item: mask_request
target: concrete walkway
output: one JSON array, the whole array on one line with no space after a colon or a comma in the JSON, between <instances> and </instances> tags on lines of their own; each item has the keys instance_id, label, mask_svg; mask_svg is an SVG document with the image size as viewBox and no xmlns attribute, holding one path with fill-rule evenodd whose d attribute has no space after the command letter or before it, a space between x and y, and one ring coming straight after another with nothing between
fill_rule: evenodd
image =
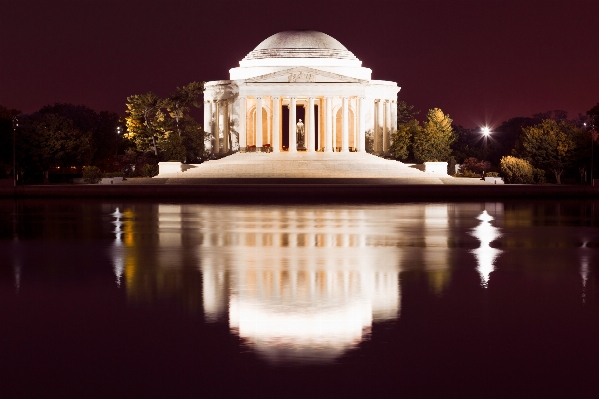
<instances>
[{"instance_id":1,"label":"concrete walkway","mask_svg":"<svg viewBox=\"0 0 599 399\"><path fill-rule=\"evenodd\" d=\"M281 182L308 182L312 184L404 184L475 184L486 185L491 184L478 179L464 179L436 173L424 172L411 165L391 160L387 160L367 153L327 153L319 152L311 153L303 152L293 153L283 152L281 153L236 153L227 157L199 164L185 165L186 171L175 173L162 173L151 180L153 184L203 184L220 181L255 182L264 180L272 183ZM130 184L134 184L133 179L129 179Z\"/></svg>"}]
</instances>

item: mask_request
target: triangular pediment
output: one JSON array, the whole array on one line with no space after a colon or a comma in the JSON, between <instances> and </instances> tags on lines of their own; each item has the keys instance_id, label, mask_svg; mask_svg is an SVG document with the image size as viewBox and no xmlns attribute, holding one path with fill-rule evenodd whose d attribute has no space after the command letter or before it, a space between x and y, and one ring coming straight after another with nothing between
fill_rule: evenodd
<instances>
[{"instance_id":1,"label":"triangular pediment","mask_svg":"<svg viewBox=\"0 0 599 399\"><path fill-rule=\"evenodd\" d=\"M249 83L333 83L362 83L367 81L334 73L307 67L294 67L291 68L247 79L245 81Z\"/></svg>"}]
</instances>

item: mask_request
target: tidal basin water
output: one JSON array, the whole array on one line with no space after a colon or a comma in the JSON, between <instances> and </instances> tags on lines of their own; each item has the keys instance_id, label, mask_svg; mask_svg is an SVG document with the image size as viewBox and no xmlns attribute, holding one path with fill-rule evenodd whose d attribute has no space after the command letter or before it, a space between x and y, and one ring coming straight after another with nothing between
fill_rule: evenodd
<instances>
[{"instance_id":1,"label":"tidal basin water","mask_svg":"<svg viewBox=\"0 0 599 399\"><path fill-rule=\"evenodd\" d=\"M590 398L599 396L599 203L581 201L368 204L278 204L224 205L177 203L29 200L0 202L0 398L217 397L461 397L491 398L536 397Z\"/></svg>"}]
</instances>

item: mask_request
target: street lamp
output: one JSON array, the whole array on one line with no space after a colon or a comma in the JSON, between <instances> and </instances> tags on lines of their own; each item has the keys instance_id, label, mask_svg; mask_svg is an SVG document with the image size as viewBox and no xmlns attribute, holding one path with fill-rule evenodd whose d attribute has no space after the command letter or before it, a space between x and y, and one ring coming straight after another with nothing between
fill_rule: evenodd
<instances>
[{"instance_id":1,"label":"street lamp","mask_svg":"<svg viewBox=\"0 0 599 399\"><path fill-rule=\"evenodd\" d=\"M118 156L118 139L121 133L121 126L117 126L117 134L115 140L115 157Z\"/></svg>"}]
</instances>

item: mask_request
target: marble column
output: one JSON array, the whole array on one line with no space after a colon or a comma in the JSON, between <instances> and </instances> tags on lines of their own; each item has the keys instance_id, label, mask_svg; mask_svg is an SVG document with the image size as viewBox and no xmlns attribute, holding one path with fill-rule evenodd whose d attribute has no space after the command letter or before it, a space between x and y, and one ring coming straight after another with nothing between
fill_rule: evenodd
<instances>
[{"instance_id":1,"label":"marble column","mask_svg":"<svg viewBox=\"0 0 599 399\"><path fill-rule=\"evenodd\" d=\"M391 103L388 99L385 102L385 122L384 135L383 148L383 152L386 153L389 151L390 140L391 130Z\"/></svg>"},{"instance_id":2,"label":"marble column","mask_svg":"<svg viewBox=\"0 0 599 399\"><path fill-rule=\"evenodd\" d=\"M325 142L324 146L325 148L325 152L333 152L333 146L332 141L333 143L332 124L332 101L331 97L326 97L325 100Z\"/></svg>"},{"instance_id":3,"label":"marble column","mask_svg":"<svg viewBox=\"0 0 599 399\"><path fill-rule=\"evenodd\" d=\"M348 98L343 96L342 103L342 152L349 152L348 144L349 126Z\"/></svg>"},{"instance_id":4,"label":"marble column","mask_svg":"<svg viewBox=\"0 0 599 399\"><path fill-rule=\"evenodd\" d=\"M240 152L245 152L247 147L246 124L246 97L240 97L239 100L239 142Z\"/></svg>"},{"instance_id":5,"label":"marble column","mask_svg":"<svg viewBox=\"0 0 599 399\"><path fill-rule=\"evenodd\" d=\"M290 98L289 119L290 126L289 133L289 152L297 152L297 131L296 108L296 97Z\"/></svg>"},{"instance_id":6,"label":"marble column","mask_svg":"<svg viewBox=\"0 0 599 399\"><path fill-rule=\"evenodd\" d=\"M366 143L365 142L365 102L363 97L359 97L359 118L358 127L359 131L358 132L358 143L357 148L359 152L365 152Z\"/></svg>"},{"instance_id":7,"label":"marble column","mask_svg":"<svg viewBox=\"0 0 599 399\"><path fill-rule=\"evenodd\" d=\"M310 97L308 102L309 126L309 134L308 145L307 152L315 152L315 121L314 102L314 98Z\"/></svg>"},{"instance_id":8,"label":"marble column","mask_svg":"<svg viewBox=\"0 0 599 399\"><path fill-rule=\"evenodd\" d=\"M256 151L261 151L263 138L263 131L262 108L263 110L262 103L262 97L256 97L256 120L255 139Z\"/></svg>"},{"instance_id":9,"label":"marble column","mask_svg":"<svg viewBox=\"0 0 599 399\"><path fill-rule=\"evenodd\" d=\"M213 135L214 133L214 148L213 153L219 153L220 151L220 110L219 101L215 100L214 103L215 107L214 111L215 115L214 128Z\"/></svg>"},{"instance_id":10,"label":"marble column","mask_svg":"<svg viewBox=\"0 0 599 399\"><path fill-rule=\"evenodd\" d=\"M273 119L272 140L272 144L271 142L273 152L280 152L280 97L273 97Z\"/></svg>"},{"instance_id":11,"label":"marble column","mask_svg":"<svg viewBox=\"0 0 599 399\"><path fill-rule=\"evenodd\" d=\"M205 133L210 134L212 130L212 102L210 101L205 101L204 104L204 125L203 125Z\"/></svg>"},{"instance_id":12,"label":"marble column","mask_svg":"<svg viewBox=\"0 0 599 399\"><path fill-rule=\"evenodd\" d=\"M393 100L391 104L391 127L393 131L396 131L397 129L397 104L396 100Z\"/></svg>"},{"instance_id":13,"label":"marble column","mask_svg":"<svg viewBox=\"0 0 599 399\"><path fill-rule=\"evenodd\" d=\"M228 100L224 100L226 101L223 101L223 151L224 153L228 153L229 149L229 140L230 126L229 109L229 105Z\"/></svg>"},{"instance_id":14,"label":"marble column","mask_svg":"<svg viewBox=\"0 0 599 399\"><path fill-rule=\"evenodd\" d=\"M378 104L378 100L374 100L373 106L372 111L373 109L373 118L374 122L373 131L373 153L378 153L379 133L379 125Z\"/></svg>"},{"instance_id":15,"label":"marble column","mask_svg":"<svg viewBox=\"0 0 599 399\"><path fill-rule=\"evenodd\" d=\"M378 131L376 137L378 142L377 145L376 149L376 153L381 153L382 151L382 147L383 147L381 142L383 138L382 132L383 128L384 121L383 108L383 100L379 100L377 104L377 120L378 118L377 127Z\"/></svg>"}]
</instances>

